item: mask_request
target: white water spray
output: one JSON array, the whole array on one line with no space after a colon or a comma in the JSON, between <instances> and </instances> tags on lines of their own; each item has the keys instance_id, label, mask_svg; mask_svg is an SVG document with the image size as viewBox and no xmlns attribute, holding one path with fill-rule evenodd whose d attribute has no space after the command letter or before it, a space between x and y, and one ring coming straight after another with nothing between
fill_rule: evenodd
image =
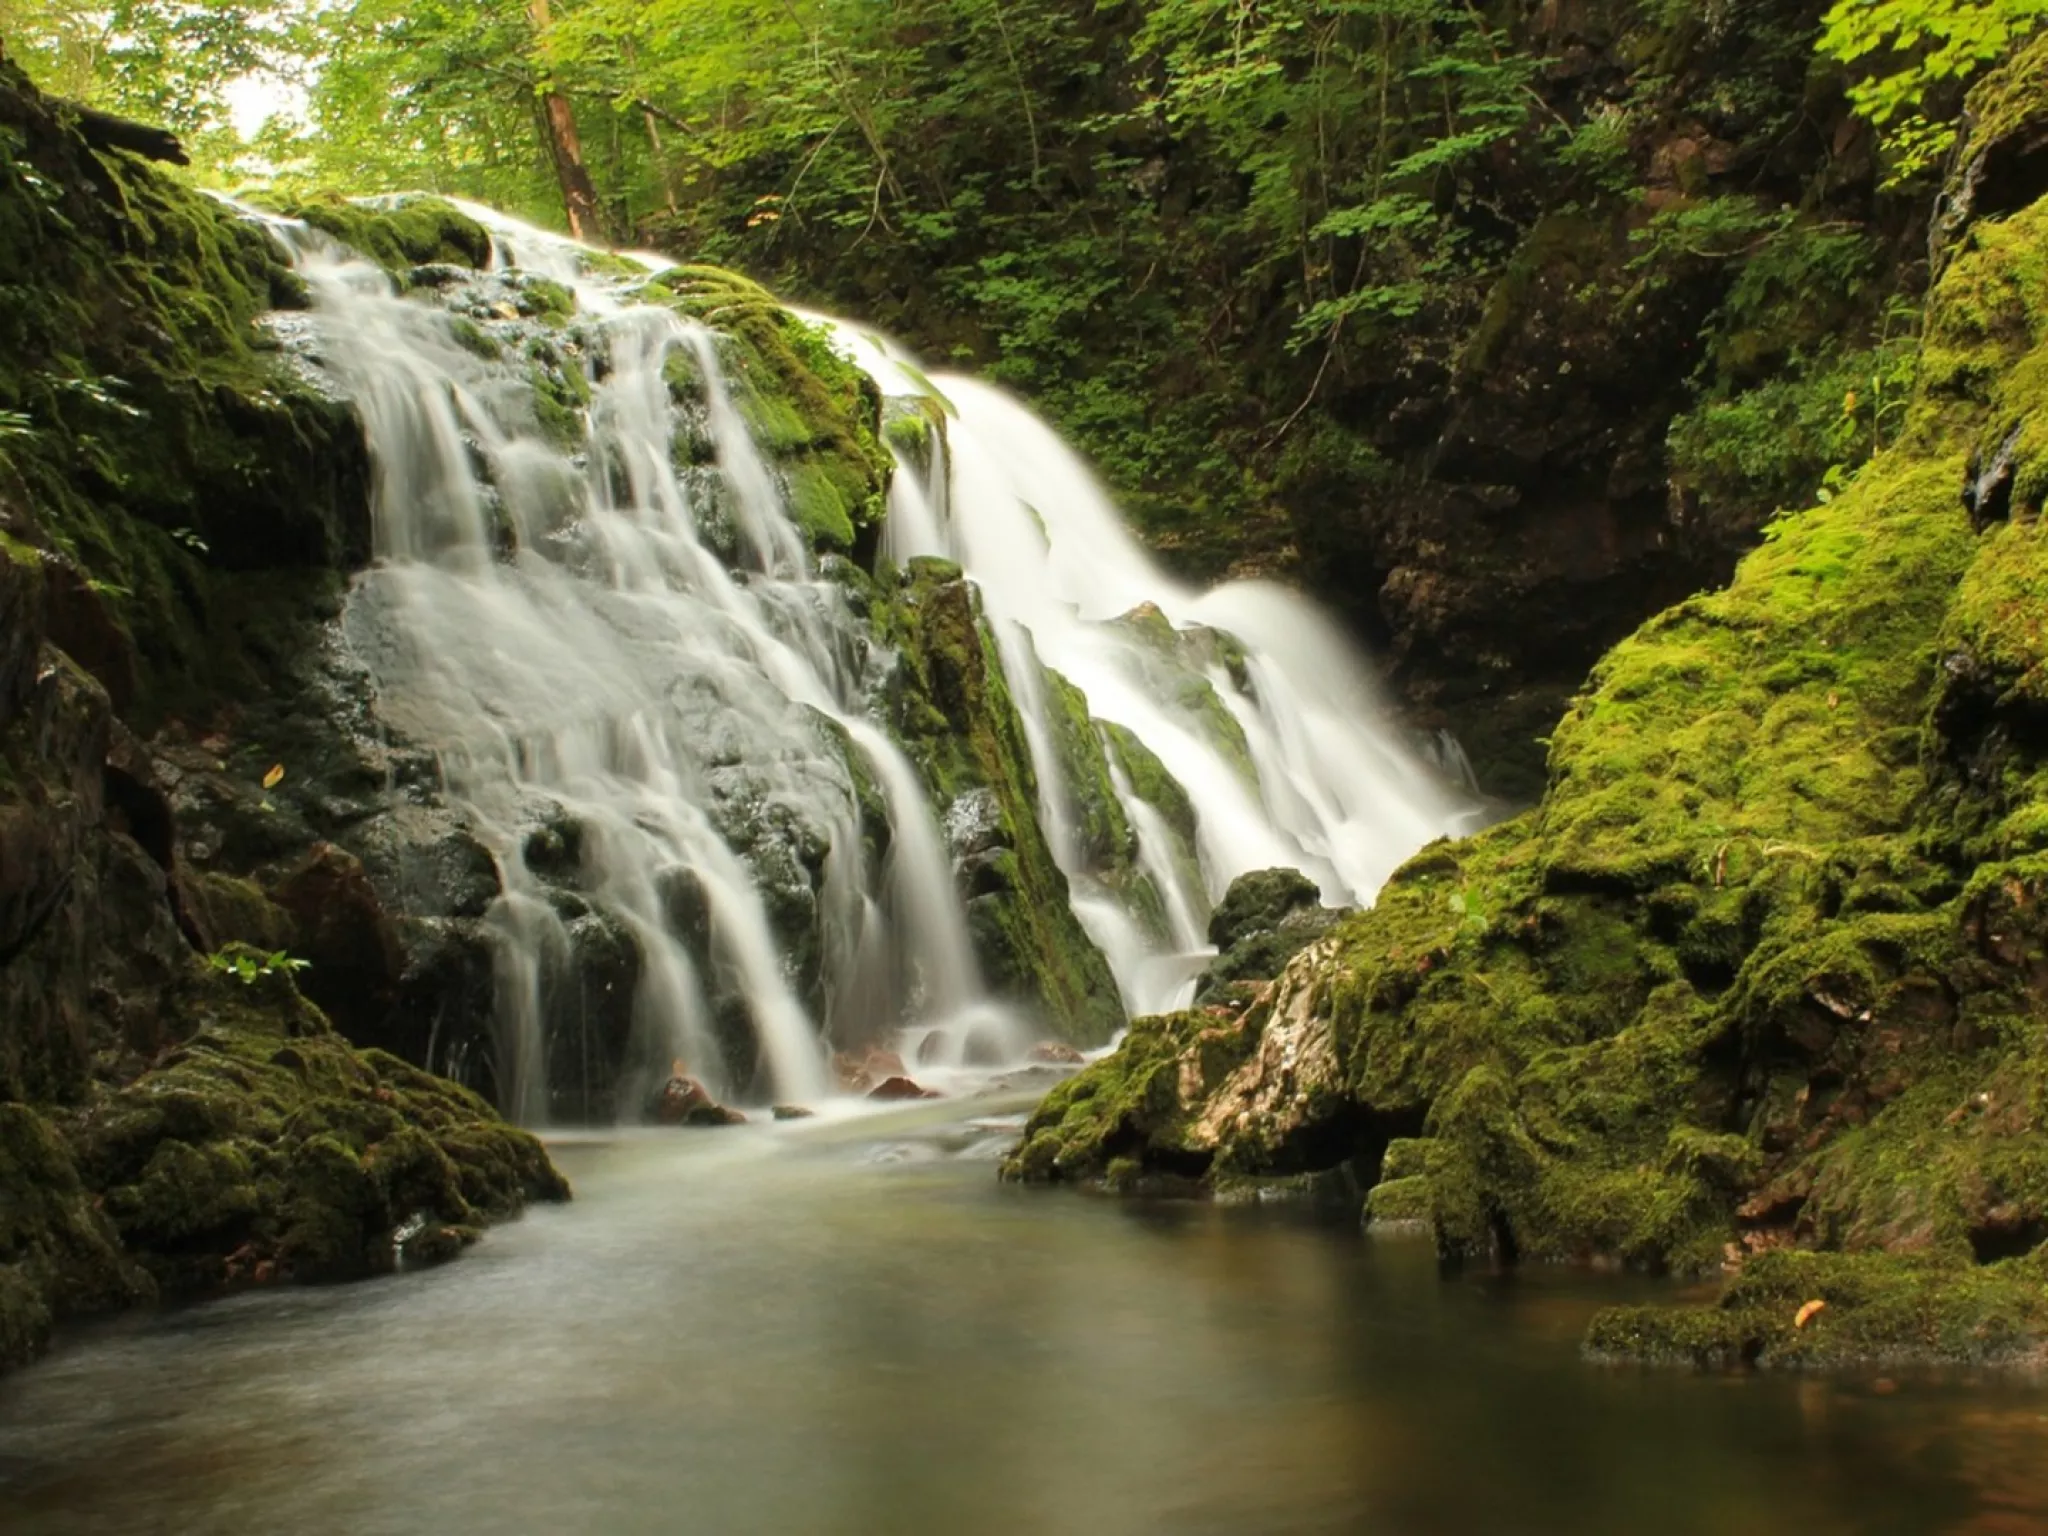
<instances>
[{"instance_id":1,"label":"white water spray","mask_svg":"<svg viewBox=\"0 0 2048 1536\"><path fill-rule=\"evenodd\" d=\"M446 276L439 295L403 297L380 270L304 227L271 219L315 293L316 362L358 405L376 466L376 564L354 588L345 629L375 681L382 718L438 753L450 797L467 809L499 864L504 893L488 919L497 936L499 1065L509 1109L531 1123L560 1115L563 1078L613 1075L625 1115L677 1057L723 1091L811 1099L828 1088L824 1038L874 1038L901 1023L939 1065L1019 1051L1029 1035L985 994L946 846L915 768L864 709L866 634L836 584L821 579L725 375L717 334L590 272L589 253L561 238L465 204L495 237L492 272ZM1045 836L1132 1013L1179 1004L1199 967L1205 914L1236 874L1281 863L1310 872L1331 902L1365 900L1404 855L1454 824L1458 807L1387 729L1362 668L1313 610L1275 589L1236 587L1197 597L1155 570L1077 457L1018 404L973 379L925 376L886 345L839 326L836 334L890 394L943 404L928 466L901 466L891 492L885 556L949 555L978 583L1038 776ZM1047 668L1082 690L1149 900L1090 866L1074 824ZM568 286L582 318L566 330L516 320L536 277ZM889 854L871 868L853 764L859 762L885 802ZM575 1019L625 1015L632 1038L622 1055ZM1186 794L1181 831L1156 799L1167 776ZM815 934L815 955L793 955L791 932ZM679 452L686 429L710 451Z\"/></svg>"},{"instance_id":2,"label":"white water spray","mask_svg":"<svg viewBox=\"0 0 2048 1536\"><path fill-rule=\"evenodd\" d=\"M1038 768L1048 836L1076 891L1076 909L1112 964L1133 1013L1185 1005L1203 941L1198 922L1239 874L1286 865L1310 875L1330 905L1367 904L1393 869L1424 842L1468 826L1471 804L1404 744L1356 652L1311 602L1268 583L1239 582L1198 595L1165 576L1131 536L1113 503L1078 456L1041 421L1000 390L970 377L926 374L885 339L829 321L844 352L899 400L937 403L940 429L927 474L900 462L890 551L952 557L981 588ZM1138 841L1140 862L1165 907L1165 921L1147 934L1099 892L1070 837L1041 666L1058 672L1084 693L1092 716L1131 730L1187 793L1198 821L1193 864L1172 857L1178 838L1112 755L1109 769Z\"/></svg>"}]
</instances>

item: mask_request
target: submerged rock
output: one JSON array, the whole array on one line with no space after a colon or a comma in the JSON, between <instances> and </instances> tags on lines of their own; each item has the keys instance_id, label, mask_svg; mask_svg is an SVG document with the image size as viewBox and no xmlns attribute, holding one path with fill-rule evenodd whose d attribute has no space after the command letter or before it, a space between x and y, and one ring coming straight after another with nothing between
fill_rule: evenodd
<instances>
[{"instance_id":1,"label":"submerged rock","mask_svg":"<svg viewBox=\"0 0 2048 1536\"><path fill-rule=\"evenodd\" d=\"M1058 1065L1080 1065L1085 1063L1086 1058L1080 1050L1064 1042L1054 1041L1041 1041L1032 1046L1029 1053L1034 1062Z\"/></svg>"},{"instance_id":2,"label":"submerged rock","mask_svg":"<svg viewBox=\"0 0 2048 1536\"><path fill-rule=\"evenodd\" d=\"M864 1093L885 1080L904 1077L908 1067L899 1053L877 1046L871 1046L861 1053L839 1052L834 1055L832 1064L834 1075L841 1088L849 1092Z\"/></svg>"}]
</instances>

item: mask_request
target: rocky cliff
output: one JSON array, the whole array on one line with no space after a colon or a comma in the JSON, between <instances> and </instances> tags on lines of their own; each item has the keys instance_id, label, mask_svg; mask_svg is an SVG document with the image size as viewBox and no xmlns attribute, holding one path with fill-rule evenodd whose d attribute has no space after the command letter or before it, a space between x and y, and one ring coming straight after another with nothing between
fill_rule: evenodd
<instances>
[{"instance_id":1,"label":"rocky cliff","mask_svg":"<svg viewBox=\"0 0 2048 1536\"><path fill-rule=\"evenodd\" d=\"M1718 1306L1604 1314L1588 1341L1596 1353L1796 1364L1876 1357L2036 1358L2048 1329L2048 1044L2044 1044L2044 775L2041 509L2048 484L2048 205L1990 197L1953 236L1926 314L1911 402L1896 438L1832 500L1772 522L1727 589L1670 607L1605 656L1553 735L1541 804L1474 839L1430 846L1394 877L1377 904L1310 948L1250 1004L1138 1022L1120 1053L1052 1093L1007 1167L1016 1178L1220 1188L1281 1183L1363 1188L1368 1223L1427 1223L1447 1259L1619 1261L1658 1270L1735 1274ZM1977 97L1978 134L1964 165L2016 162L2037 138L2039 45ZM1997 183L2034 196L2040 162Z\"/></svg>"},{"instance_id":2,"label":"rocky cliff","mask_svg":"<svg viewBox=\"0 0 2048 1536\"><path fill-rule=\"evenodd\" d=\"M353 407L319 367L308 293L271 231L125 152L88 145L72 112L0 66L0 813L0 1368L37 1351L60 1319L146 1299L276 1281L341 1279L452 1256L489 1220L568 1193L536 1139L497 1117L502 1081L491 914L504 877L469 816L446 797L436 756L384 715L350 630L351 576L370 560L374 472ZM1028 754L973 592L954 569L880 567L874 549L890 467L874 387L761 290L727 272L683 265L646 284L646 297L711 326L738 410L773 467L819 567L866 623L850 666L914 754L974 870L971 909L982 962L997 990L1049 1031L1092 1044L1123 1022L1107 967L1075 922L1038 818ZM491 235L452 207L426 198L370 209L320 196L286 210L381 264L401 289L464 305L450 332L479 356L518 361L538 431L577 441L589 387L579 348L594 338L568 289L527 273L490 273ZM640 955L629 931L587 885L578 823L539 809L524 832L524 861L564 919L570 945L544 977L551 1121L620 1119ZM740 763L713 814L761 889L797 991L817 1002L823 845L755 794ZM748 1083L758 1050L736 979L715 997L730 1081ZM841 741L876 867L891 840L882 797ZM702 416L704 378L681 366L668 381L680 417ZM710 478L711 445L683 432L676 471ZM859 1048L895 1024L879 1009L832 1044Z\"/></svg>"}]
</instances>

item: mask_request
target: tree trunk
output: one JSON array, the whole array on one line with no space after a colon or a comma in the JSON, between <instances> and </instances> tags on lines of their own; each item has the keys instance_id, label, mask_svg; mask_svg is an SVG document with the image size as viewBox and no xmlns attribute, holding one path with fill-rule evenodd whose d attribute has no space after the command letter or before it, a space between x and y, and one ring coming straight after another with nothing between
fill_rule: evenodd
<instances>
[{"instance_id":1,"label":"tree trunk","mask_svg":"<svg viewBox=\"0 0 2048 1536\"><path fill-rule=\"evenodd\" d=\"M572 106L565 94L549 88L540 95L540 114L542 129L560 185L571 235L580 240L601 240L607 234L592 180L584 163ZM539 39L550 23L549 0L529 0L529 15Z\"/></svg>"}]
</instances>

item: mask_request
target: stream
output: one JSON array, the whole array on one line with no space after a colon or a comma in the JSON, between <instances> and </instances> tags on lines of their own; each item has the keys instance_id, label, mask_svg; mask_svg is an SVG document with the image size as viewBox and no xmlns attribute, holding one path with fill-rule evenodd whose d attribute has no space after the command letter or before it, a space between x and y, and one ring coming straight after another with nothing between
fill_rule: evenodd
<instances>
[{"instance_id":1,"label":"stream","mask_svg":"<svg viewBox=\"0 0 2048 1536\"><path fill-rule=\"evenodd\" d=\"M1667 1292L1656 1282L1562 1270L1440 1276L1427 1239L1377 1239L1300 1207L1121 1202L997 1183L992 1166L1017 1103L955 1100L720 1132L631 1133L556 1141L579 1198L494 1231L460 1263L364 1285L268 1291L75 1332L52 1359L0 1382L0 1526L11 1536L218 1532L395 1533L470 1531L977 1533L1321 1532L2012 1533L2048 1530L2048 1381L1957 1372L1803 1380L1589 1367L1576 1346L1596 1306Z\"/></svg>"}]
</instances>

